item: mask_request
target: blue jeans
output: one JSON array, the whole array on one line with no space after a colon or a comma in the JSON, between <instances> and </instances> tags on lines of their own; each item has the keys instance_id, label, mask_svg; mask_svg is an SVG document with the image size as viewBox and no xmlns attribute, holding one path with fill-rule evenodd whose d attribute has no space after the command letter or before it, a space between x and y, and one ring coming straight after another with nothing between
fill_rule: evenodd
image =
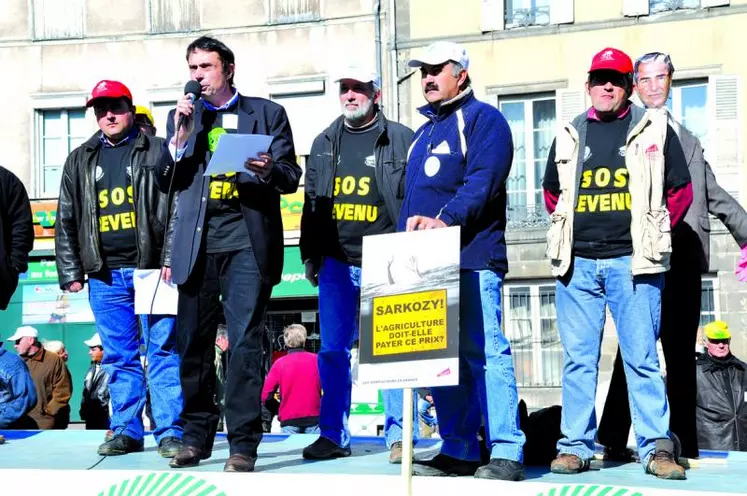
<instances>
[{"instance_id":1,"label":"blue jeans","mask_svg":"<svg viewBox=\"0 0 747 496\"><path fill-rule=\"evenodd\" d=\"M501 329L501 291L504 274L491 270L462 271L460 285L460 316L459 385L430 388L438 415L439 432L443 440L441 453L461 460L480 461L480 452L477 436L481 423L481 417L485 419L486 437L492 458L522 462L525 437L519 427L518 396L510 346Z\"/></svg>"},{"instance_id":2,"label":"blue jeans","mask_svg":"<svg viewBox=\"0 0 747 496\"><path fill-rule=\"evenodd\" d=\"M423 421L423 423L429 427L433 428L437 425L437 421L436 414L430 411L432 404L423 398L418 397L417 403L418 413L419 419Z\"/></svg>"},{"instance_id":3,"label":"blue jeans","mask_svg":"<svg viewBox=\"0 0 747 496\"><path fill-rule=\"evenodd\" d=\"M348 419L350 414L352 382L351 367L351 349L354 341L358 339L361 268L327 257L323 262L319 272L319 310L321 333L321 345L318 355L319 372L323 392L320 413L320 426L321 436L326 437L343 448L350 445L350 432L348 426ZM401 439L402 413L402 393L392 390L383 392L385 411L385 435L388 446Z\"/></svg>"},{"instance_id":4,"label":"blue jeans","mask_svg":"<svg viewBox=\"0 0 747 496\"><path fill-rule=\"evenodd\" d=\"M609 307L616 326L627 382L631 413L640 459L646 465L649 456L654 452L656 439L669 439L669 414L664 382L661 377L656 347L659 332L661 312L661 295L664 278L664 273L632 276L630 256L598 260L575 257L570 278L556 282L557 324L564 352L561 429L564 437L557 442L558 452L575 455L584 460L592 459L595 450L596 422L595 404L601 343L605 318L605 304Z\"/></svg>"},{"instance_id":5,"label":"blue jeans","mask_svg":"<svg viewBox=\"0 0 747 496\"><path fill-rule=\"evenodd\" d=\"M321 432L318 425L311 426L305 427L300 427L291 425L281 426L281 432L289 434L317 434Z\"/></svg>"},{"instance_id":6,"label":"blue jeans","mask_svg":"<svg viewBox=\"0 0 747 496\"><path fill-rule=\"evenodd\" d=\"M390 449L393 443L402 441L403 427L403 418L404 397L402 389L385 389L381 391L385 415L384 434L387 447ZM416 406L417 397L417 393L413 391L414 400L413 413L413 445L417 444L419 439L418 420L418 414Z\"/></svg>"},{"instance_id":7,"label":"blue jeans","mask_svg":"<svg viewBox=\"0 0 747 496\"><path fill-rule=\"evenodd\" d=\"M109 375L109 389L112 408L111 427L117 435L123 434L140 441L145 436L142 415L146 399L145 374L140 359L138 322L142 329L144 340L149 345L146 351L148 383L151 397L152 411L156 426L154 435L157 442L166 437L182 438L182 427L179 417L182 407L182 397L179 376L179 364L174 329L174 317L153 315L137 316L134 312L133 268L122 268L94 274L89 277L89 300L103 345L104 355L102 365Z\"/></svg>"}]
</instances>

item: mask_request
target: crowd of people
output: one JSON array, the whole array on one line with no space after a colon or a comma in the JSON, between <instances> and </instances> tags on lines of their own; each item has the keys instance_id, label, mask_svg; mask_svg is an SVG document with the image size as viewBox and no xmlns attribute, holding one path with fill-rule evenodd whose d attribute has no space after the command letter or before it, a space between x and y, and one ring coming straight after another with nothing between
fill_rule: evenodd
<instances>
[{"instance_id":1,"label":"crowd of people","mask_svg":"<svg viewBox=\"0 0 747 496\"><path fill-rule=\"evenodd\" d=\"M523 480L525 441L510 345L501 328L501 290L508 267L506 237L507 182L514 155L511 129L501 112L473 95L467 50L452 42L435 42L407 64L420 73L425 123L416 131L386 118L382 110L380 74L354 65L343 70L337 80L342 114L315 138L306 167L300 249L307 279L318 288L321 347L317 356L305 351L306 329L295 324L283 332L288 353L269 368L263 316L284 264L280 195L296 192L301 176L288 117L281 104L240 94L234 84L235 54L219 40L201 36L185 49L191 81L166 122L166 139L156 138L153 116L133 105L132 93L122 82L103 80L95 86L88 101L101 130L68 156L62 173L55 239L60 288L77 293L87 284L98 333L87 342L92 358L81 410L87 425L110 428L98 454L112 456L143 451L143 413L148 389L158 451L173 468L193 467L212 455L215 436L225 417L230 455L223 469L229 472L253 472L269 402L279 400L278 418L284 433L319 433L301 456L317 460L351 456L351 351L359 336L362 238L369 235L461 226L459 385L420 391L417 409L404 413L401 389L384 390L384 433L391 463L402 463L403 415L412 415L443 438L438 455L414 460L413 473L422 476L458 475L515 481ZM564 352L560 432L550 470L572 475L589 469L598 441L609 459L638 459L646 472L666 480L687 478L678 456L696 457L703 448L745 449L744 364L729 353L730 331L722 321L705 326L706 351L696 359L694 349L699 322L701 272L708 270L708 213L721 219L742 249L738 273L747 274L747 213L716 182L697 139L665 110L675 66L665 53L648 53L634 61L620 49L605 48L592 58L585 83L592 107L560 128L548 156L542 189L551 220L546 251L556 283L557 326ZM6 384L1 397L23 397L7 408L11 426L22 426L28 417L41 429L63 423L71 382L60 355L41 349L35 329L22 327L11 338L24 362L0 353ZM178 285L178 315L135 315L133 274L136 269L160 269L162 279ZM268 152L246 159L242 173L204 175L223 133L272 135ZM615 322L620 348L601 426L597 429L595 406L601 340L607 306ZM3 291L25 270L32 239L25 225L17 241L4 243ZM3 209L3 224L31 224L27 198ZM669 375L665 384L656 348L660 338ZM6 170L0 186L24 189ZM636 453L626 449L631 419L637 446ZM635 93L643 105L630 102Z\"/></svg>"}]
</instances>

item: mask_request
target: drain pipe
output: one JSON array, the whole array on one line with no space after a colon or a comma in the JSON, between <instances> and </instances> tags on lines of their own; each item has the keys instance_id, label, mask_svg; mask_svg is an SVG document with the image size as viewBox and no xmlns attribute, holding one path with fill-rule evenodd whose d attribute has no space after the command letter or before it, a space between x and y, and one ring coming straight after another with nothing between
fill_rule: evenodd
<instances>
[{"instance_id":1,"label":"drain pipe","mask_svg":"<svg viewBox=\"0 0 747 496\"><path fill-rule=\"evenodd\" d=\"M381 27L381 0L376 0L374 4L374 26L375 30L376 70L381 82L382 72L382 50Z\"/></svg>"},{"instance_id":2,"label":"drain pipe","mask_svg":"<svg viewBox=\"0 0 747 496\"><path fill-rule=\"evenodd\" d=\"M396 0L388 0L387 22L388 26L389 60L389 79L390 93L391 111L389 114L389 118L395 121L400 122L400 116L399 88L400 84L398 74L398 63L396 17Z\"/></svg>"}]
</instances>

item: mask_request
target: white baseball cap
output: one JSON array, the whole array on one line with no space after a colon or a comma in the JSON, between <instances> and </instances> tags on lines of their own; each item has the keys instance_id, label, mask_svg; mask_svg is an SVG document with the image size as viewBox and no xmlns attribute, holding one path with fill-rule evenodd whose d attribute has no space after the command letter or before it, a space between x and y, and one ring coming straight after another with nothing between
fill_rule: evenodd
<instances>
[{"instance_id":1,"label":"white baseball cap","mask_svg":"<svg viewBox=\"0 0 747 496\"><path fill-rule=\"evenodd\" d=\"M415 68L425 65L439 65L451 61L458 63L466 70L469 68L469 57L465 48L456 43L444 41L438 41L428 46L420 57L409 60L408 66Z\"/></svg>"},{"instance_id":2,"label":"white baseball cap","mask_svg":"<svg viewBox=\"0 0 747 496\"><path fill-rule=\"evenodd\" d=\"M84 344L90 348L91 347L103 347L102 344L99 333L95 333L90 339L86 340L84 340Z\"/></svg>"},{"instance_id":3,"label":"white baseball cap","mask_svg":"<svg viewBox=\"0 0 747 496\"><path fill-rule=\"evenodd\" d=\"M344 79L350 79L364 83L373 82L375 89L381 89L381 84L380 77L376 71L365 67L355 65L351 65L338 72L338 78L333 82L338 83Z\"/></svg>"},{"instance_id":4,"label":"white baseball cap","mask_svg":"<svg viewBox=\"0 0 747 496\"><path fill-rule=\"evenodd\" d=\"M15 341L21 338L25 337L29 337L38 338L38 332L36 328L29 326L23 326L18 328L12 336L8 338L8 341Z\"/></svg>"}]
</instances>

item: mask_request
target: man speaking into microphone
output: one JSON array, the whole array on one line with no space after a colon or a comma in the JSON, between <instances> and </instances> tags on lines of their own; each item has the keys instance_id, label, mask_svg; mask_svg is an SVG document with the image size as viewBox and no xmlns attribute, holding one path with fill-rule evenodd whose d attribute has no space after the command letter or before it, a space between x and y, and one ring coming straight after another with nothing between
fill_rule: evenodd
<instances>
[{"instance_id":1,"label":"man speaking into microphone","mask_svg":"<svg viewBox=\"0 0 747 496\"><path fill-rule=\"evenodd\" d=\"M181 359L180 374L184 397L184 405L181 417L184 422L184 448L169 464L175 468L190 467L211 456L219 415L214 399L215 372L214 347L221 303L225 314L231 353L226 374L225 408L230 455L223 469L228 472L253 472L262 433L261 392L263 381L263 315L274 285L280 281L283 263L283 234L279 195L296 192L302 172L296 161L291 130L285 110L279 105L264 99L240 95L234 85L235 61L233 52L223 43L210 37L201 37L191 43L186 52L191 80L167 123L167 140L173 160L164 160L158 166L161 189L178 191L178 204L172 220L172 277L179 290L177 325L178 347ZM246 172L208 177L203 175L223 133L258 134L271 135L273 139L268 153L245 161Z\"/></svg>"}]
</instances>

